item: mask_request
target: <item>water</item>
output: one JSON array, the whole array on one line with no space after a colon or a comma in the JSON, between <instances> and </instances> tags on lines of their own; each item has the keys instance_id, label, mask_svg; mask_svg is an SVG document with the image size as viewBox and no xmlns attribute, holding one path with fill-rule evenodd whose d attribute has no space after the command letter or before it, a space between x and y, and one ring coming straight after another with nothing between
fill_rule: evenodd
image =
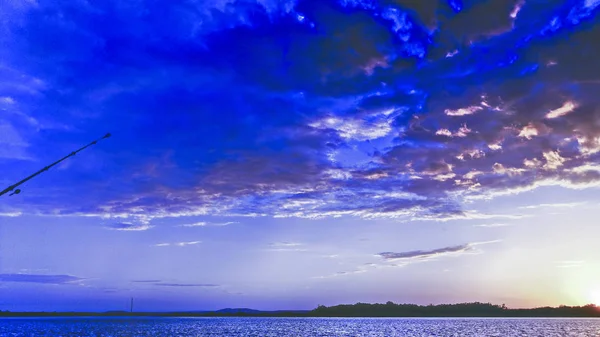
<instances>
[{"instance_id":1,"label":"water","mask_svg":"<svg viewBox=\"0 0 600 337\"><path fill-rule=\"evenodd\" d=\"M393 318L229 318L4 318L0 318L0 336L50 336L54 337L65 336L161 336L262 337L314 337L337 336L368 337L383 337L404 336L408 337L459 336L526 336L531 337L600 336L600 319L491 319L469 318L465 319L435 318L411 319Z\"/></svg>"}]
</instances>

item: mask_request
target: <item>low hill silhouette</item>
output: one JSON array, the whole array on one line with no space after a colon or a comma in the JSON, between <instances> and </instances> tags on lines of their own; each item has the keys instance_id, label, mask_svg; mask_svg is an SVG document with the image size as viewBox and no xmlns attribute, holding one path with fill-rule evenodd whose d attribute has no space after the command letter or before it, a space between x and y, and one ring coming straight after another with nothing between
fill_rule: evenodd
<instances>
[{"instance_id":1,"label":"low hill silhouette","mask_svg":"<svg viewBox=\"0 0 600 337\"><path fill-rule=\"evenodd\" d=\"M255 313L259 313L262 311L253 309L245 308L224 308L226 309L222 309L215 311L218 313L251 313L249 314Z\"/></svg>"}]
</instances>

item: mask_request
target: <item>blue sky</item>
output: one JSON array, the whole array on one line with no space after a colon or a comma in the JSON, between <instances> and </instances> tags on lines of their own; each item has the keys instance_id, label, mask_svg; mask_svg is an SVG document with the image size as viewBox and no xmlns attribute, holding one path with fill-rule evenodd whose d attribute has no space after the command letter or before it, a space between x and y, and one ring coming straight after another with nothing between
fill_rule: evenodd
<instances>
[{"instance_id":1,"label":"blue sky","mask_svg":"<svg viewBox=\"0 0 600 337\"><path fill-rule=\"evenodd\" d=\"M600 82L598 0L558 1L509 0L387 1L240 1L222 0L200 1L81 1L11 0L0 3L0 181L5 187L110 131L113 135L22 186L22 194L0 199L0 310L124 310L133 296L138 310L186 310L234 307L310 309L322 304L395 301L424 304L472 301L494 302L514 307L600 303L600 254L597 249L600 172L600 116L598 90Z\"/></svg>"}]
</instances>

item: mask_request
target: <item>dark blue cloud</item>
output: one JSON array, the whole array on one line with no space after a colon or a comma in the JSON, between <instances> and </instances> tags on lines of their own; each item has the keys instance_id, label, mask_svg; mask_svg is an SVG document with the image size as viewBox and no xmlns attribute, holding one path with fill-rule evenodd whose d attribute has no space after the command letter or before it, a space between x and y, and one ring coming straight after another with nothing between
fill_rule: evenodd
<instances>
[{"instance_id":1,"label":"dark blue cloud","mask_svg":"<svg viewBox=\"0 0 600 337\"><path fill-rule=\"evenodd\" d=\"M9 19L2 27L3 63L0 67L0 107L8 116L0 124L1 134L0 166L8 183L26 173L39 168L109 130L115 136L27 185L14 207L34 213L134 217L109 228L122 230L147 229L153 217L213 214L240 214L315 217L348 215L392 217L409 216L446 217L467 216L462 206L463 200L528 189L544 184L581 188L599 184L600 173L593 165L600 152L600 131L597 90L600 79L598 13L600 1L534 1L303 1L289 2L219 1L200 3L177 1L139 1L126 4L107 0L87 4L67 1L41 1L35 6L7 6L2 9Z\"/></svg>"},{"instance_id":2,"label":"dark blue cloud","mask_svg":"<svg viewBox=\"0 0 600 337\"><path fill-rule=\"evenodd\" d=\"M469 244L456 246L446 247L438 249L423 251L424 250L397 253L393 252L384 252L377 254L386 260L409 259L423 259L454 253L461 253L469 251L472 248Z\"/></svg>"},{"instance_id":3,"label":"dark blue cloud","mask_svg":"<svg viewBox=\"0 0 600 337\"><path fill-rule=\"evenodd\" d=\"M180 283L164 282L160 280L134 280L130 282L137 283L144 283L149 284L154 286L169 287L218 287L220 286L216 284L200 283Z\"/></svg>"},{"instance_id":4,"label":"dark blue cloud","mask_svg":"<svg viewBox=\"0 0 600 337\"><path fill-rule=\"evenodd\" d=\"M387 261L396 262L401 262L395 266L399 266L414 262L424 261L440 257L447 256L466 254L477 252L481 252L476 246L498 243L502 240L493 240L495 241L475 242L461 245L451 246L429 250L420 250L401 252L384 252L376 254Z\"/></svg>"},{"instance_id":5,"label":"dark blue cloud","mask_svg":"<svg viewBox=\"0 0 600 337\"><path fill-rule=\"evenodd\" d=\"M0 282L8 282L31 283L54 284L67 284L74 283L85 279L69 275L52 275L30 274L0 274Z\"/></svg>"}]
</instances>

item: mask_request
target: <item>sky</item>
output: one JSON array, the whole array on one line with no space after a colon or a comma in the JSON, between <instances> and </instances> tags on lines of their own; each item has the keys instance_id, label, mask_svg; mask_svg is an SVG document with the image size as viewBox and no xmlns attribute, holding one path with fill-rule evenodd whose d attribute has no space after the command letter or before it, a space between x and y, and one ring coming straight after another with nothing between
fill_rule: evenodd
<instances>
[{"instance_id":1,"label":"sky","mask_svg":"<svg viewBox=\"0 0 600 337\"><path fill-rule=\"evenodd\" d=\"M599 208L600 204L600 62L600 0L555 1L519 0L336 0L100 0L4 0L0 6L0 189L8 186L109 132L113 134L22 185L20 194L0 197L0 310L127 310L133 296L136 311L211 310L228 307L248 307L258 309L311 309L319 305L365 302L433 304L481 301L516 307L600 304Z\"/></svg>"}]
</instances>

